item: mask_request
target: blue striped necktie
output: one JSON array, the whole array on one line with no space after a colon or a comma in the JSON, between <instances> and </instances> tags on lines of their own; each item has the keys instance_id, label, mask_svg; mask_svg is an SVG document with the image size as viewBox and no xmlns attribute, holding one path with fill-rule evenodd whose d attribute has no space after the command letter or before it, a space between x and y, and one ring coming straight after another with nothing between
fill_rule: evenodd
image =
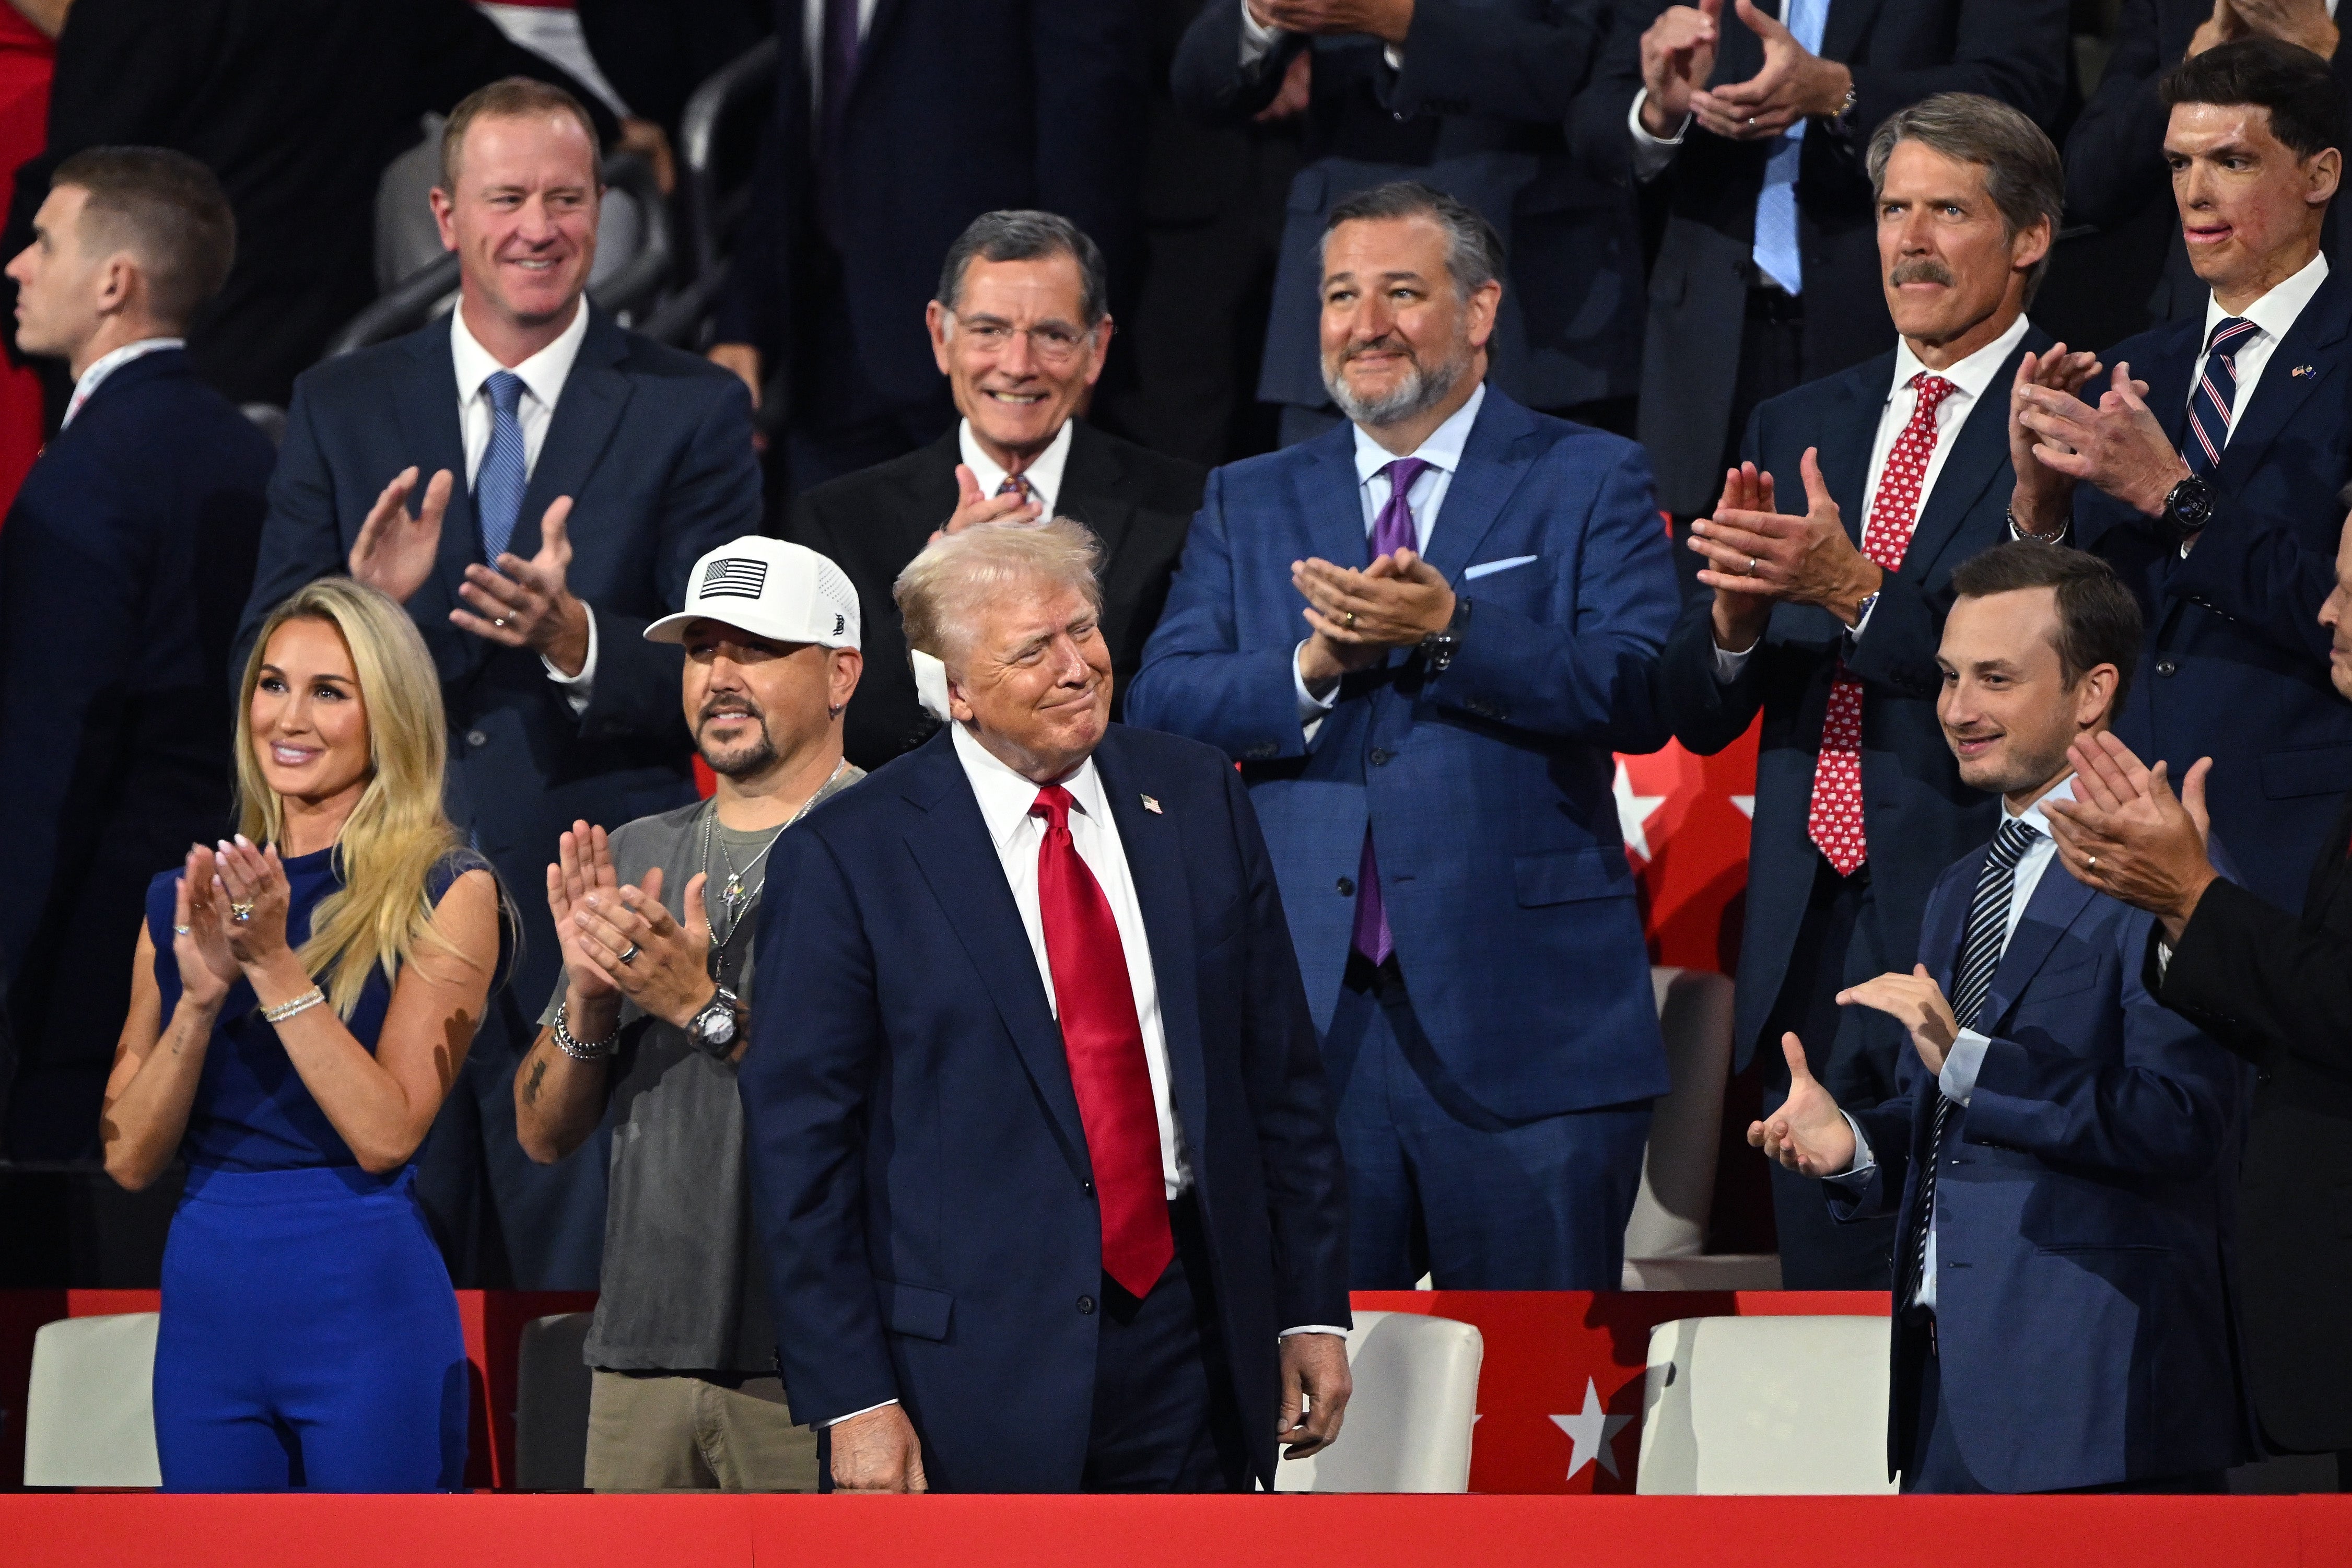
<instances>
[{"instance_id":1,"label":"blue striped necktie","mask_svg":"<svg viewBox=\"0 0 2352 1568\"><path fill-rule=\"evenodd\" d=\"M475 505L487 562L493 566L513 540L527 482L524 445L519 420L519 407L524 384L514 373L501 369L485 379L484 393L492 408L492 431L478 473Z\"/></svg>"},{"instance_id":2,"label":"blue striped necktie","mask_svg":"<svg viewBox=\"0 0 2352 1568\"><path fill-rule=\"evenodd\" d=\"M2203 478L2220 465L2229 437L2237 386L2234 353L2256 330L2256 324L2245 318L2229 317L2216 324L2208 345L2205 362L2189 403L2189 430L2183 455L2194 473Z\"/></svg>"},{"instance_id":3,"label":"blue striped necktie","mask_svg":"<svg viewBox=\"0 0 2352 1568\"><path fill-rule=\"evenodd\" d=\"M2021 818L2005 818L1979 874L1969 917L1951 1001L1954 1018L1961 1029L1975 1029L2007 943L2017 864L2042 834ZM1921 1174L1920 1220L1906 1256L1906 1270L1895 1303L1898 1310L1916 1297L1924 1268L1927 1238L1933 1221L1937 1170L1956 1103L1937 1089L1928 1160Z\"/></svg>"}]
</instances>

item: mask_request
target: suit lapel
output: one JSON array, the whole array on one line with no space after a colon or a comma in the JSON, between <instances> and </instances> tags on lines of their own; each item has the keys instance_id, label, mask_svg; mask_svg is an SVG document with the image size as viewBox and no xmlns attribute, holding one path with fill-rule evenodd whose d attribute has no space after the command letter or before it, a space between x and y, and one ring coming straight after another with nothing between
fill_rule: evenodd
<instances>
[{"instance_id":1,"label":"suit lapel","mask_svg":"<svg viewBox=\"0 0 2352 1568\"><path fill-rule=\"evenodd\" d=\"M526 560L536 554L541 545L541 521L547 508L561 496L581 497L621 417L632 392L629 378L614 367L626 353L626 340L618 325L583 303L593 312L578 354L563 385L530 481L509 549Z\"/></svg>"},{"instance_id":2,"label":"suit lapel","mask_svg":"<svg viewBox=\"0 0 2352 1568\"><path fill-rule=\"evenodd\" d=\"M1192 1129L1196 1144L1208 1127L1206 1066L1202 1051L1197 994L1189 980L1196 972L1192 908L1181 821L1176 815L1145 809L1142 796L1155 793L1155 780L1130 768L1116 725L1094 755L1105 794L1117 826L1149 940L1171 1079L1171 1091L1181 1127ZM1162 786L1154 798L1173 800Z\"/></svg>"},{"instance_id":3,"label":"suit lapel","mask_svg":"<svg viewBox=\"0 0 2352 1568\"><path fill-rule=\"evenodd\" d=\"M2237 416L2216 477L2222 490L2234 495L2265 458L2271 447L2305 402L2324 384L2331 385L2345 374L2337 346L2345 337L2352 292L2331 272L2273 351L2248 405Z\"/></svg>"},{"instance_id":4,"label":"suit lapel","mask_svg":"<svg viewBox=\"0 0 2352 1568\"><path fill-rule=\"evenodd\" d=\"M451 495L443 517L433 582L409 603L410 611L430 643L446 637L464 670L477 669L492 647L481 638L450 630L446 611L464 605L458 594L467 565L482 560L478 526L473 511L458 407L458 392L447 322L436 321L410 339L411 354L401 384L393 395L404 450L412 455L420 473L410 504L415 510L435 474L446 470L452 475ZM440 604L431 603L432 589L437 586Z\"/></svg>"},{"instance_id":5,"label":"suit lapel","mask_svg":"<svg viewBox=\"0 0 2352 1568\"><path fill-rule=\"evenodd\" d=\"M1105 580L1130 529L1135 508L1118 495L1123 466L1100 436L1084 422L1076 420L1056 504L1057 510L1087 524L1102 544Z\"/></svg>"},{"instance_id":6,"label":"suit lapel","mask_svg":"<svg viewBox=\"0 0 2352 1568\"><path fill-rule=\"evenodd\" d=\"M1464 447L1461 462L1447 485L1444 498L1428 541L1425 559L1450 583L1457 583L1533 462L1533 455L1522 449L1521 438L1533 431L1533 422L1527 411L1490 385Z\"/></svg>"},{"instance_id":7,"label":"suit lapel","mask_svg":"<svg viewBox=\"0 0 2352 1568\"><path fill-rule=\"evenodd\" d=\"M2145 364L2133 365L2132 374L2148 384L2147 405L2162 425L2176 451L2186 440L2187 405L2191 382L2201 358L2203 325L2201 312L2197 318L2175 323L2157 351L2157 358ZM2083 389L2095 402L2103 389L2095 381Z\"/></svg>"},{"instance_id":8,"label":"suit lapel","mask_svg":"<svg viewBox=\"0 0 2352 1568\"><path fill-rule=\"evenodd\" d=\"M1359 567L1368 563L1369 540L1355 464L1353 426L1345 422L1306 445L1313 460L1300 468L1293 479L1307 527L1309 552L1341 567Z\"/></svg>"},{"instance_id":9,"label":"suit lapel","mask_svg":"<svg viewBox=\"0 0 2352 1568\"><path fill-rule=\"evenodd\" d=\"M1822 437L1818 443L1818 459L1846 531L1858 546L1868 523L1864 512L1869 461L1895 362L1891 352L1858 368L1846 378L1843 405L1822 418ZM1801 472L1774 474L1776 507L1785 513L1803 511L1804 493Z\"/></svg>"},{"instance_id":10,"label":"suit lapel","mask_svg":"<svg viewBox=\"0 0 2352 1568\"><path fill-rule=\"evenodd\" d=\"M2095 895L2092 889L2076 879L2054 856L2043 872L2002 954L1976 1026L1980 1033L1990 1034L2006 1016L2054 950L2060 939L2089 906Z\"/></svg>"},{"instance_id":11,"label":"suit lapel","mask_svg":"<svg viewBox=\"0 0 2352 1568\"><path fill-rule=\"evenodd\" d=\"M957 430L952 428L929 449L931 458L908 476L901 493L905 500L904 512L896 517L876 516L866 524L882 534L897 529L896 548L887 552L894 564L888 577L895 579L896 565L910 561L926 547L931 534L944 526L956 510L960 495L955 470L962 460Z\"/></svg>"},{"instance_id":12,"label":"suit lapel","mask_svg":"<svg viewBox=\"0 0 2352 1568\"><path fill-rule=\"evenodd\" d=\"M1969 408L1965 419L1950 437L1952 443L1916 523L1905 556L1903 574L1914 583L1923 582L1979 499L2005 470L2010 459L2007 432L2009 391L2023 354L2053 346L2048 335L2032 328Z\"/></svg>"},{"instance_id":13,"label":"suit lapel","mask_svg":"<svg viewBox=\"0 0 2352 1568\"><path fill-rule=\"evenodd\" d=\"M902 787L903 794L925 814L906 834L907 843L1005 1026L1079 1180L1090 1179L1085 1140L1062 1040L1017 907L973 792L954 752L951 736L943 730L915 754L921 763Z\"/></svg>"}]
</instances>

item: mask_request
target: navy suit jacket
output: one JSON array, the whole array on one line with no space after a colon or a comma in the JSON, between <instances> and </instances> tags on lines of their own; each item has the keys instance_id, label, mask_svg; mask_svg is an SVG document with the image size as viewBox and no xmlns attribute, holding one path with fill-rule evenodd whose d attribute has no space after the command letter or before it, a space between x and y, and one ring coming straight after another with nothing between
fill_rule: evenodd
<instances>
[{"instance_id":1,"label":"navy suit jacket","mask_svg":"<svg viewBox=\"0 0 2352 1568\"><path fill-rule=\"evenodd\" d=\"M1510 266L1490 353L1490 381L1532 406L1557 408L1634 392L1639 373L1643 255L1631 193L1570 159L1563 124L1612 26L1613 0L1417 0L1396 68L1385 63L1383 44L1371 37L1284 35L1251 69L1239 63L1243 0L1213 0L1192 20L1172 65L1171 88L1181 109L1204 122L1244 126L1274 99L1297 53L1312 49L1309 103L1301 123L1307 163L1289 190L1257 396L1308 408L1328 408L1319 350L1320 244L1328 211L1341 200L1384 182L1411 179L1435 185L1476 208L1503 236Z\"/></svg>"},{"instance_id":2,"label":"navy suit jacket","mask_svg":"<svg viewBox=\"0 0 2352 1568\"><path fill-rule=\"evenodd\" d=\"M931 1486L956 1491L1076 1491L1089 1440L1102 1284L1098 1203L1064 1047L1021 918L950 734L944 731L831 800L778 842L757 936L762 973L791 979L789 1002L755 1010L740 1076L759 1229L769 1262L782 1369L796 1420L823 1422L898 1398L918 1428ZM1174 1099L1213 1261L1212 1295L1255 1475L1271 1484L1282 1328L1349 1324L1343 1176L1317 1049L1269 859L1245 793L1221 755L1181 739L1112 724L1095 755L1150 937Z\"/></svg>"},{"instance_id":3,"label":"navy suit jacket","mask_svg":"<svg viewBox=\"0 0 2352 1568\"><path fill-rule=\"evenodd\" d=\"M1420 1022L1456 1084L1491 1111L1514 1120L1643 1100L1668 1088L1634 888L1614 808L1612 746L1644 700L1648 666L1673 621L1677 591L1641 448L1622 438L1528 411L1490 386L1430 535L1427 559L1474 606L1452 667L1433 677L1418 656L1349 677L1310 748L1301 730L1294 688L1294 649L1307 630L1288 564L1307 556L1355 564L1368 553L1349 424L1307 442L1215 470L1126 710L1130 721L1192 734L1240 759L1272 849L1317 1023L1328 1028L1349 952L1360 860L1368 822L1376 838L1387 915ZM1643 735L1626 749L1653 749L1664 737Z\"/></svg>"},{"instance_id":4,"label":"navy suit jacket","mask_svg":"<svg viewBox=\"0 0 2352 1568\"><path fill-rule=\"evenodd\" d=\"M42 1056L51 994L71 1008L57 1040L82 1039L97 1061L110 1055L113 1026L128 1002L128 963L147 879L229 827L234 710L221 677L254 567L273 451L268 439L191 372L184 351L164 349L118 367L29 469L0 532L0 820L17 826L19 840L0 867L0 974L15 970L14 1026L27 1055Z\"/></svg>"},{"instance_id":5,"label":"navy suit jacket","mask_svg":"<svg viewBox=\"0 0 2352 1568\"><path fill-rule=\"evenodd\" d=\"M449 808L497 868L522 910L526 941L517 982L523 998L543 997L553 985L560 956L540 888L561 833L578 818L612 827L692 799L691 742L680 710L682 656L677 647L644 643L643 627L682 605L692 563L714 547L761 529L761 479L751 442L749 397L740 382L702 361L626 331L596 312L551 420L509 549L527 560L541 548L540 519L556 497L571 495L569 588L593 610L598 647L592 701L576 718L534 651L499 647L449 623L466 565L484 559L468 488L447 321L315 367L298 382L240 646L247 645L273 606L310 580L342 573L360 526L386 481L409 465L457 477L441 531L438 570L407 603L439 672L450 730Z\"/></svg>"},{"instance_id":6,"label":"navy suit jacket","mask_svg":"<svg viewBox=\"0 0 2352 1568\"><path fill-rule=\"evenodd\" d=\"M2003 954L1976 1027L1991 1038L1970 1100L1948 1131L1938 1182L1937 1322L1946 1415L1970 1471L1994 1491L2042 1491L2223 1468L2245 1457L2226 1280L2242 1070L2223 1048L2152 998L2141 981L2153 918L2095 892L2053 863L2045 869ZM1850 1219L1900 1214L1906 1243L1919 1224L1918 1168L1929 1150L1937 1085L1913 1050L1905 1052L1902 1098L1853 1114L1876 1157L1875 1172L1847 1189L1828 1185L1832 1212ZM1937 884L1927 910L1919 956L1948 995L1987 844L1955 863ZM1914 1332L1898 1311L1895 1323L1895 1407L1890 1411L1889 1472L1905 1468L1913 1426L1902 1375Z\"/></svg>"},{"instance_id":7,"label":"navy suit jacket","mask_svg":"<svg viewBox=\"0 0 2352 1568\"><path fill-rule=\"evenodd\" d=\"M1659 675L1675 736L1690 751L1712 755L1737 741L1762 711L1746 908L1738 975L1736 1046L1742 1067L1756 1048L1786 977L1819 862L1808 824L1829 692L1842 667L1864 682L1864 807L1879 953L1914 952L1928 891L1954 858L1985 842L1997 826L1998 803L1961 782L1934 708L1941 685L1937 656L1956 567L2008 537L2005 513L2015 484L2007 443L2007 390L2022 353L2050 347L2049 335L2032 328L1956 430L1897 572L1885 579L1864 637L1850 645L1842 623L1818 606L1775 605L1761 646L1728 685L1715 679L1710 594L1694 598L1668 642ZM1813 446L1849 536L1861 540L1869 463L1895 370L1892 351L1761 405L1749 423L1742 455L1777 478L1780 496L1799 500L1801 453ZM1823 960L1842 966L1843 952Z\"/></svg>"},{"instance_id":8,"label":"navy suit jacket","mask_svg":"<svg viewBox=\"0 0 2352 1568\"><path fill-rule=\"evenodd\" d=\"M2141 603L2150 635L2116 731L2145 761L2166 760L2176 780L2201 755L2215 759L2207 795L2215 827L2238 858L2248 888L2276 906L2296 907L2310 863L2352 778L2352 707L2334 692L2328 674L2329 637L2315 616L2335 585L2334 560L2346 510L2337 491L2352 475L2352 279L2332 272L2275 349L2212 475L2219 510L2185 561L2172 540L2138 512L2086 485L2075 492L2075 542L2107 558ZM2178 448L2185 437L2189 390L2202 361L2202 311L2119 344L2104 357L2110 365L2126 360L2149 387L2147 402Z\"/></svg>"}]
</instances>

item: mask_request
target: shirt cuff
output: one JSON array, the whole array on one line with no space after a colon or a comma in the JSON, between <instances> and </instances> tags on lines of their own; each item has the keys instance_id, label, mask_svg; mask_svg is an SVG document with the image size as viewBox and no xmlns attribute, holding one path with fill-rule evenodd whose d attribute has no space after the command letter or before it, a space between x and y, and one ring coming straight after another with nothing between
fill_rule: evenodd
<instances>
[{"instance_id":1,"label":"shirt cuff","mask_svg":"<svg viewBox=\"0 0 2352 1568\"><path fill-rule=\"evenodd\" d=\"M1850 645L1857 643L1864 634L1883 594L1881 590L1872 594L1866 597L1855 625L1847 631L1846 636Z\"/></svg>"},{"instance_id":2,"label":"shirt cuff","mask_svg":"<svg viewBox=\"0 0 2352 1568\"><path fill-rule=\"evenodd\" d=\"M1672 163L1675 152L1682 145L1692 120L1687 112L1672 139L1661 139L1651 134L1642 121L1642 111L1647 101L1646 88L1636 92L1628 115L1628 125L1632 139L1632 163L1637 180L1645 184L1654 179Z\"/></svg>"},{"instance_id":3,"label":"shirt cuff","mask_svg":"<svg viewBox=\"0 0 2352 1568\"><path fill-rule=\"evenodd\" d=\"M2168 974L2168 965L2173 953L2173 948L2159 937L2155 945L2159 981L2161 984Z\"/></svg>"},{"instance_id":4,"label":"shirt cuff","mask_svg":"<svg viewBox=\"0 0 2352 1568\"><path fill-rule=\"evenodd\" d=\"M1841 1110L1854 1141L1854 1154L1847 1169L1832 1176L1827 1180L1845 1182L1867 1177L1876 1172L1874 1155L1862 1129L1851 1114Z\"/></svg>"},{"instance_id":5,"label":"shirt cuff","mask_svg":"<svg viewBox=\"0 0 2352 1568\"><path fill-rule=\"evenodd\" d=\"M1310 1324L1285 1329L1278 1335L1278 1340L1300 1335L1316 1333L1335 1335L1345 1338L1349 1331L1336 1326Z\"/></svg>"},{"instance_id":6,"label":"shirt cuff","mask_svg":"<svg viewBox=\"0 0 2352 1568\"><path fill-rule=\"evenodd\" d=\"M1328 696L1318 699L1310 692L1304 679L1301 663L1307 640L1303 639L1294 650L1294 690L1297 714L1306 741L1311 744L1324 719L1336 704L1338 689L1336 683Z\"/></svg>"},{"instance_id":7,"label":"shirt cuff","mask_svg":"<svg viewBox=\"0 0 2352 1568\"><path fill-rule=\"evenodd\" d=\"M1972 1029L1961 1029L1958 1034L1938 1076L1938 1085L1945 1097L1964 1107L1969 1105L1990 1041L1989 1037Z\"/></svg>"},{"instance_id":8,"label":"shirt cuff","mask_svg":"<svg viewBox=\"0 0 2352 1568\"><path fill-rule=\"evenodd\" d=\"M575 718L584 715L592 700L599 643L596 618L593 607L583 603L583 608L588 622L587 651L581 670L575 675L567 676L542 655L542 665L549 678L558 688Z\"/></svg>"},{"instance_id":9,"label":"shirt cuff","mask_svg":"<svg viewBox=\"0 0 2352 1568\"><path fill-rule=\"evenodd\" d=\"M820 1427L829 1427L887 1406L900 1404L899 1400L893 1398L814 1425Z\"/></svg>"},{"instance_id":10,"label":"shirt cuff","mask_svg":"<svg viewBox=\"0 0 2352 1568\"><path fill-rule=\"evenodd\" d=\"M1719 684L1729 685L1738 679L1758 645L1752 643L1748 648L1737 651L1727 650L1710 643L1714 677Z\"/></svg>"},{"instance_id":11,"label":"shirt cuff","mask_svg":"<svg viewBox=\"0 0 2352 1568\"><path fill-rule=\"evenodd\" d=\"M1254 69L1265 59L1283 36L1280 30L1261 26L1252 13L1246 0L1241 4L1241 21L1239 63L1244 70Z\"/></svg>"}]
</instances>

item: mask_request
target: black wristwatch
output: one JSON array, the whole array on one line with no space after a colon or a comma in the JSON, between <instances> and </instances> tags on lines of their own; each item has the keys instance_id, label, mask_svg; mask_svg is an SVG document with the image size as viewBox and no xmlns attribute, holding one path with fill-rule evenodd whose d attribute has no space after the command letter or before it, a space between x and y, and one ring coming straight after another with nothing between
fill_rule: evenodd
<instances>
[{"instance_id":1,"label":"black wristwatch","mask_svg":"<svg viewBox=\"0 0 2352 1568\"><path fill-rule=\"evenodd\" d=\"M2162 519L2179 538L2186 539L2198 533L2211 521L2215 509L2215 500L2211 486L2201 477L2192 474L2182 479L2168 492L2163 504Z\"/></svg>"},{"instance_id":2,"label":"black wristwatch","mask_svg":"<svg viewBox=\"0 0 2352 1568\"><path fill-rule=\"evenodd\" d=\"M739 1026L737 995L724 986L717 986L711 1001L689 1021L685 1031L690 1042L698 1048L723 1057L730 1053L737 1038Z\"/></svg>"},{"instance_id":3,"label":"black wristwatch","mask_svg":"<svg viewBox=\"0 0 2352 1568\"><path fill-rule=\"evenodd\" d=\"M1457 595L1455 607L1446 627L1425 636L1418 645L1429 676L1442 675L1449 667L1458 650L1461 638L1471 615L1472 602L1466 597Z\"/></svg>"}]
</instances>

